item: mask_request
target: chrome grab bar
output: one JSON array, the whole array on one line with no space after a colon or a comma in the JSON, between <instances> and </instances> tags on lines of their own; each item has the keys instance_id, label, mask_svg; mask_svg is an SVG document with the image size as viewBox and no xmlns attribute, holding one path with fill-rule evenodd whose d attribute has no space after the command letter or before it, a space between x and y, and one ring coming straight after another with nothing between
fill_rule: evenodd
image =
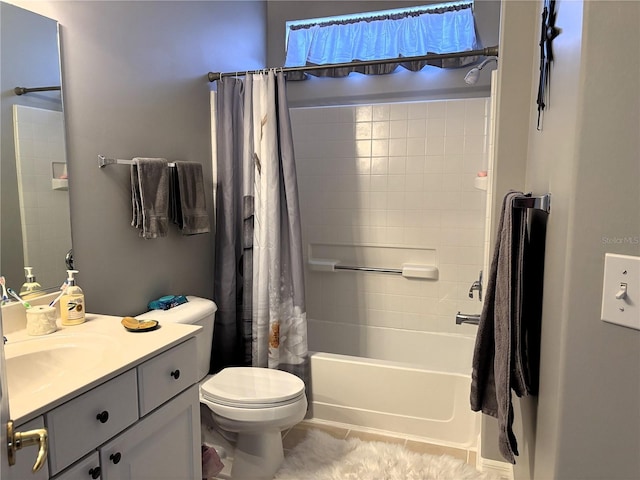
<instances>
[{"instance_id":1,"label":"chrome grab bar","mask_svg":"<svg viewBox=\"0 0 640 480\"><path fill-rule=\"evenodd\" d=\"M456 325L460 325L464 323L470 323L468 324L478 325L480 320L480 314L463 314L459 312L456 315Z\"/></svg>"}]
</instances>

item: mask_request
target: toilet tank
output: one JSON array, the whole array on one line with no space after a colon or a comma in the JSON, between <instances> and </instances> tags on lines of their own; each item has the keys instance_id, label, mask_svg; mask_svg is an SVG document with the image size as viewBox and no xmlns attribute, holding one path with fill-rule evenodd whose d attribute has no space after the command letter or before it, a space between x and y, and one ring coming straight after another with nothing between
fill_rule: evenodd
<instances>
[{"instance_id":1,"label":"toilet tank","mask_svg":"<svg viewBox=\"0 0 640 480\"><path fill-rule=\"evenodd\" d=\"M160 327L165 323L178 323L198 325L203 327L201 331L196 335L196 344L198 367L198 380L200 380L208 374L210 365L210 360L215 314L217 307L213 301L206 299L193 296L187 296L188 302L166 310L151 310L135 317L141 320L150 319L159 320Z\"/></svg>"}]
</instances>

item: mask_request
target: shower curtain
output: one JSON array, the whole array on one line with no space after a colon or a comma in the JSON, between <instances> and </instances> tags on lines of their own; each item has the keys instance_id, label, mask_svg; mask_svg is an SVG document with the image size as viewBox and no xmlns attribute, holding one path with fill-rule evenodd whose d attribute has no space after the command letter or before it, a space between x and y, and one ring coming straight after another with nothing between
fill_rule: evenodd
<instances>
[{"instance_id":1,"label":"shower curtain","mask_svg":"<svg viewBox=\"0 0 640 480\"><path fill-rule=\"evenodd\" d=\"M245 79L223 78L217 85L217 167L214 299L218 306L214 331L211 371L216 372L227 366L246 365L281 369L296 374L306 382L308 378L307 328L304 289L302 242L295 163L284 75L269 71L264 73L247 75Z\"/></svg>"}]
</instances>

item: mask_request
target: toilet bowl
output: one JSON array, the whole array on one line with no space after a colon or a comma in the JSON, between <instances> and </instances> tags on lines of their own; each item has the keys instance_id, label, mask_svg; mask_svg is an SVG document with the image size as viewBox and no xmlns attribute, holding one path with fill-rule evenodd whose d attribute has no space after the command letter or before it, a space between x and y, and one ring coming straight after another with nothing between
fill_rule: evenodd
<instances>
[{"instance_id":1,"label":"toilet bowl","mask_svg":"<svg viewBox=\"0 0 640 480\"><path fill-rule=\"evenodd\" d=\"M271 480L283 462L282 431L292 427L304 418L307 407L304 383L297 377L286 372L266 368L244 367L230 367L222 370L217 374L209 377L200 385L200 401L210 409L214 421L222 430L237 434L237 438L231 475L233 479Z\"/></svg>"},{"instance_id":2,"label":"toilet bowl","mask_svg":"<svg viewBox=\"0 0 640 480\"><path fill-rule=\"evenodd\" d=\"M139 315L138 319L155 319L162 323L187 323L204 327L196 336L196 346L200 387L200 402L208 408L201 408L201 412L208 410L223 439L234 439L231 478L235 480L271 480L283 462L282 431L292 427L304 418L307 408L304 382L293 374L277 370L255 367L228 367L213 375L208 375L216 304L210 300L188 296L188 302L166 310L155 310Z\"/></svg>"}]
</instances>

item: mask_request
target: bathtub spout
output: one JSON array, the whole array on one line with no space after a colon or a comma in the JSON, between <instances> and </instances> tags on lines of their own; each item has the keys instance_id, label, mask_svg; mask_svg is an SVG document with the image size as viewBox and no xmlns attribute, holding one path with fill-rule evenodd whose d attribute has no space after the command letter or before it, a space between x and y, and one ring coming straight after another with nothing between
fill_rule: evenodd
<instances>
[{"instance_id":1,"label":"bathtub spout","mask_svg":"<svg viewBox=\"0 0 640 480\"><path fill-rule=\"evenodd\" d=\"M468 324L478 325L480 320L480 314L463 314L459 312L456 315L456 325L460 325L464 323L470 323Z\"/></svg>"}]
</instances>

